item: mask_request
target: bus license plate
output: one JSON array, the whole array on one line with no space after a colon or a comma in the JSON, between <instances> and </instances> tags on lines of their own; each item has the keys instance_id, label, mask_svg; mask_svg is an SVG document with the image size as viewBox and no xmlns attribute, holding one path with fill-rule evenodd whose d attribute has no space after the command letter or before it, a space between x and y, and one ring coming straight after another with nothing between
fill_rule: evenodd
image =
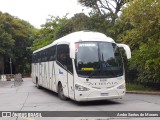
<instances>
[{"instance_id":1,"label":"bus license plate","mask_svg":"<svg viewBox=\"0 0 160 120\"><path fill-rule=\"evenodd\" d=\"M108 96L109 93L101 93L101 96Z\"/></svg>"}]
</instances>

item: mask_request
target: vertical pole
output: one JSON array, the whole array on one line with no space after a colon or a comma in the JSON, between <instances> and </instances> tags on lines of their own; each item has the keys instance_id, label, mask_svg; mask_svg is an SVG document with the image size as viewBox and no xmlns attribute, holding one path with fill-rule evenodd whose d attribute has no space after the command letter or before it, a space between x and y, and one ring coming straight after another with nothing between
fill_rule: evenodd
<instances>
[{"instance_id":1,"label":"vertical pole","mask_svg":"<svg viewBox=\"0 0 160 120\"><path fill-rule=\"evenodd\" d=\"M12 77L12 62L10 57L10 71Z\"/></svg>"}]
</instances>

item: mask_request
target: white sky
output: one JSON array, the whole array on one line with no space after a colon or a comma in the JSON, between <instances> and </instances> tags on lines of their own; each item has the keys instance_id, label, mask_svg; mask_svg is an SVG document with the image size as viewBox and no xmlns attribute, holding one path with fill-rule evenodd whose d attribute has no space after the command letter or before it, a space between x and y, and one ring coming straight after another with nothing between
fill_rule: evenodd
<instances>
[{"instance_id":1,"label":"white sky","mask_svg":"<svg viewBox=\"0 0 160 120\"><path fill-rule=\"evenodd\" d=\"M5 12L6 12L12 15L29 22L29 23L38 28L40 28L40 24L41 25L45 23L47 18L49 18L48 14L49 15L58 16L62 17L63 16L67 14L65 13L69 13L68 17L70 17L74 15L76 13L82 12L82 10L83 8L85 13L89 12L89 10L81 6L77 1L78 0L0 0L0 11L4 13Z\"/></svg>"}]
</instances>

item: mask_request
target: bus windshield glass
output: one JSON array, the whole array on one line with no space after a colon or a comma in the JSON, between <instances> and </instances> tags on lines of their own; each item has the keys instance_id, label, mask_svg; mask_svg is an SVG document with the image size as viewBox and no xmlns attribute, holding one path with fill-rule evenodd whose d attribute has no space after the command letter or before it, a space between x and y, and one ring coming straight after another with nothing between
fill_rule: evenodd
<instances>
[{"instance_id":1,"label":"bus windshield glass","mask_svg":"<svg viewBox=\"0 0 160 120\"><path fill-rule=\"evenodd\" d=\"M79 77L92 78L111 78L121 76L123 75L123 64L121 55L119 49L115 43L103 42L79 42L77 43L76 44L76 57L75 61L76 71Z\"/></svg>"}]
</instances>

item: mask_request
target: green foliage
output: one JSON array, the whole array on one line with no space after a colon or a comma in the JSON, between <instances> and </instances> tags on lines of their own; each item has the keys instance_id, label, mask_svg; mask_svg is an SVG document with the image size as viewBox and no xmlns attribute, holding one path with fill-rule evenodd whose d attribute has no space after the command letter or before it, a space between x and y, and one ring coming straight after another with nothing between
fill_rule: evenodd
<instances>
[{"instance_id":1,"label":"green foliage","mask_svg":"<svg viewBox=\"0 0 160 120\"><path fill-rule=\"evenodd\" d=\"M29 23L18 18L12 16L7 13L4 13L0 12L0 50L0 55L1 55L6 58L6 61L8 61L7 58L12 58L13 61L12 61L14 65L16 68L15 72L18 73L18 72L22 73L25 71L29 72L31 68L27 68L26 65L31 63L31 53L30 46L32 45L33 37L34 34L33 33L34 28Z\"/></svg>"},{"instance_id":2,"label":"green foliage","mask_svg":"<svg viewBox=\"0 0 160 120\"><path fill-rule=\"evenodd\" d=\"M129 69L132 71L137 71L138 76L137 81L142 82L152 82L157 83L155 82L160 82L160 76L159 72L160 68L160 48L159 50L160 42L160 18L159 14L160 8L160 1L156 0L134 0L134 2L130 2L130 4L128 4L128 7L124 9L119 22L120 26L120 30L123 30L119 36L119 40L129 44L133 52L132 57L133 55L131 62L130 60Z\"/></svg>"},{"instance_id":3,"label":"green foliage","mask_svg":"<svg viewBox=\"0 0 160 120\"><path fill-rule=\"evenodd\" d=\"M13 36L9 34L7 29L10 29L8 28L10 25L8 21L5 20L7 20L11 21L13 19L7 15L9 14L2 14L0 11L0 55L3 56L1 55L5 56L3 55L7 56L11 56L12 54L12 49L14 45L14 41L12 37Z\"/></svg>"},{"instance_id":4,"label":"green foliage","mask_svg":"<svg viewBox=\"0 0 160 120\"><path fill-rule=\"evenodd\" d=\"M109 36L114 37L115 35L113 26L115 26L110 22L109 18L107 21L107 17L109 16L105 15L100 16L97 14L90 14L90 16L88 16L83 13L79 13L77 14L76 14L71 18L70 19L65 16L63 18L51 16L51 18L47 20L46 25L45 23L42 27L42 29L38 30L35 35L36 36L34 41L33 43L32 50L36 50L36 49L40 48L49 44L55 40L68 34L72 32L84 30L89 30L101 32L108 35Z\"/></svg>"},{"instance_id":5,"label":"green foliage","mask_svg":"<svg viewBox=\"0 0 160 120\"><path fill-rule=\"evenodd\" d=\"M132 52L132 59L128 63L126 67L127 73L130 76L126 77L131 80L135 80L139 82L160 82L160 76L159 72L160 68L160 48L159 50L160 42L160 18L159 14L160 8L160 1L156 0L121 0L119 1L113 0L117 6L115 10L111 9L108 12L100 8L102 0L98 1L98 0L91 1L83 0L78 0L82 5L93 8L96 11L92 11L88 17L82 13L75 14L72 18L68 18L65 15L63 18L51 16L46 23L42 27L42 29L34 31L34 40L32 50L35 50L49 44L55 40L68 34L72 32L83 30L89 30L101 32L111 37L118 42L123 42L130 45ZM118 18L117 14L122 8L125 3L127 3L121 14L120 18ZM103 2L104 6L110 3L105 1L107 2ZM109 6L106 8L109 9ZM126 63L126 59L125 60Z\"/></svg>"},{"instance_id":6,"label":"green foliage","mask_svg":"<svg viewBox=\"0 0 160 120\"><path fill-rule=\"evenodd\" d=\"M118 14L121 10L124 4L125 4L130 0L78 0L79 3L83 6L87 7L92 8L93 11L91 11L101 16L105 15L109 15L107 16L110 17L110 18L113 24L114 23L115 23L116 18L118 18Z\"/></svg>"},{"instance_id":7,"label":"green foliage","mask_svg":"<svg viewBox=\"0 0 160 120\"><path fill-rule=\"evenodd\" d=\"M71 25L72 23L72 31L73 31L88 30L90 26L89 21L90 23L90 18L83 13L77 13L79 14L75 14L70 20Z\"/></svg>"},{"instance_id":8,"label":"green foliage","mask_svg":"<svg viewBox=\"0 0 160 120\"><path fill-rule=\"evenodd\" d=\"M0 55L4 55L11 56L11 52L12 54L11 50L13 50L10 48L12 48L14 44L14 39L13 41L12 36L4 31L0 30L0 44L1 42L0 47Z\"/></svg>"},{"instance_id":9,"label":"green foliage","mask_svg":"<svg viewBox=\"0 0 160 120\"><path fill-rule=\"evenodd\" d=\"M51 18L47 20L46 24L44 24L40 30L36 32L36 38L33 43L32 50L36 50L36 49L40 48L49 44L55 40L68 34L72 32L77 31L83 30L88 28L88 24L87 23L89 20L88 16L84 15L86 14L81 13L79 14L75 14L72 18L68 19L67 16L65 16L62 18L58 17L50 16Z\"/></svg>"},{"instance_id":10,"label":"green foliage","mask_svg":"<svg viewBox=\"0 0 160 120\"><path fill-rule=\"evenodd\" d=\"M126 84L126 89L129 91L135 90L142 91L152 91L153 89L152 88L144 87L143 85L131 84Z\"/></svg>"},{"instance_id":11,"label":"green foliage","mask_svg":"<svg viewBox=\"0 0 160 120\"><path fill-rule=\"evenodd\" d=\"M65 35L70 32L70 25L68 25L68 19L65 15L63 18L58 17L50 16L50 20L49 18L46 23L43 26L42 24L42 28L39 30L35 31L35 38L33 42L32 49L31 47L32 51L33 51L37 49L47 45L51 43L55 40Z\"/></svg>"}]
</instances>

